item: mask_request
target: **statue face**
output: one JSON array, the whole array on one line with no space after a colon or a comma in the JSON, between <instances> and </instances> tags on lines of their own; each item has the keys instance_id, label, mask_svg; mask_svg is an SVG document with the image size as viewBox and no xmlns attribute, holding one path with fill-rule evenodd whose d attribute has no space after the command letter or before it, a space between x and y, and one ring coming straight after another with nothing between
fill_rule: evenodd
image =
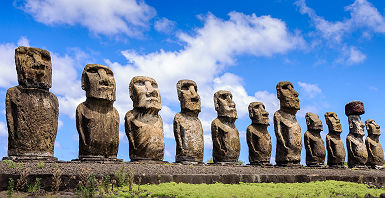
<instances>
[{"instance_id":1,"label":"statue face","mask_svg":"<svg viewBox=\"0 0 385 198\"><path fill-rule=\"evenodd\" d=\"M381 131L380 133L380 126L376 124L374 120L370 119L365 121L366 127L367 130L369 135L380 135Z\"/></svg>"},{"instance_id":2,"label":"statue face","mask_svg":"<svg viewBox=\"0 0 385 198\"><path fill-rule=\"evenodd\" d=\"M52 80L52 72L51 57L49 52L38 48L26 47L19 47L15 49L15 58L16 68L18 76L18 81L20 86L27 88L34 88L47 89L51 88Z\"/></svg>"},{"instance_id":3,"label":"statue face","mask_svg":"<svg viewBox=\"0 0 385 198\"><path fill-rule=\"evenodd\" d=\"M336 113L332 112L328 112L326 113L325 114L325 119L329 129L329 131L332 131L341 133L342 131L342 130L339 118L338 118Z\"/></svg>"},{"instance_id":4,"label":"statue face","mask_svg":"<svg viewBox=\"0 0 385 198\"><path fill-rule=\"evenodd\" d=\"M265 107L263 103L259 102L251 102L248 109L249 111L249 116L253 123L257 124L268 125L269 125L269 114L265 109Z\"/></svg>"},{"instance_id":5,"label":"statue face","mask_svg":"<svg viewBox=\"0 0 385 198\"><path fill-rule=\"evenodd\" d=\"M103 99L111 101L115 101L116 97L116 89L115 82L112 70L106 66L102 65L94 64L89 64L84 67L82 78L82 89L86 91L87 98L92 98Z\"/></svg>"},{"instance_id":6,"label":"statue face","mask_svg":"<svg viewBox=\"0 0 385 198\"><path fill-rule=\"evenodd\" d=\"M306 116L305 116L308 129L308 130L312 130L319 131L319 132L323 130L323 127L322 122L316 114L310 112L306 113Z\"/></svg>"},{"instance_id":7,"label":"statue face","mask_svg":"<svg viewBox=\"0 0 385 198\"><path fill-rule=\"evenodd\" d=\"M362 136L366 135L364 130L365 126L364 123L362 123L359 115L349 115L348 119L349 125L349 132L353 134L356 134Z\"/></svg>"},{"instance_id":8,"label":"statue face","mask_svg":"<svg viewBox=\"0 0 385 198\"><path fill-rule=\"evenodd\" d=\"M181 109L184 110L199 112L201 111L201 104L200 97L197 92L197 86L195 82L190 80L179 80L177 84L178 99L180 100L181 104Z\"/></svg>"},{"instance_id":9,"label":"statue face","mask_svg":"<svg viewBox=\"0 0 385 198\"><path fill-rule=\"evenodd\" d=\"M237 117L237 113L236 109L235 104L232 99L232 95L231 92L222 90L215 93L214 96L215 109L220 117L227 117L236 119Z\"/></svg>"},{"instance_id":10,"label":"statue face","mask_svg":"<svg viewBox=\"0 0 385 198\"><path fill-rule=\"evenodd\" d=\"M294 110L300 110L299 101L299 97L298 99L299 94L295 91L293 86L292 83L291 83L287 81L282 81L284 82L279 82L276 87L277 91L277 96L280 101L280 106L287 109Z\"/></svg>"},{"instance_id":11,"label":"statue face","mask_svg":"<svg viewBox=\"0 0 385 198\"><path fill-rule=\"evenodd\" d=\"M133 104L134 108L142 108L155 110L159 111L161 108L161 99L159 91L157 82L153 79L149 77L141 76L136 76L131 80L130 85L130 96L133 101Z\"/></svg>"}]
</instances>

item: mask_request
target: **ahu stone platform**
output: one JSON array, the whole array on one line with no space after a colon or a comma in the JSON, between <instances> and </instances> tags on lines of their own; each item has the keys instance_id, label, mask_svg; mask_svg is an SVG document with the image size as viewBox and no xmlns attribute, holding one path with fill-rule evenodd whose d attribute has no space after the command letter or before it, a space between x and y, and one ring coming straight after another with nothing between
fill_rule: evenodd
<instances>
[{"instance_id":1,"label":"ahu stone platform","mask_svg":"<svg viewBox=\"0 0 385 198\"><path fill-rule=\"evenodd\" d=\"M70 190L76 188L80 180L86 176L91 174L95 175L97 179L101 179L109 175L112 179L116 178L116 173L124 167L124 172L128 175L132 172L134 176L134 182L140 184L155 184L167 182L179 182L196 184L203 183L209 184L219 182L227 184L236 184L240 182L249 183L283 183L306 182L330 180L346 181L350 182L363 183L380 187L385 185L385 169L380 170L368 169L341 169L319 168L297 167L259 167L244 165L211 165L206 164L190 165L186 165L170 163L161 163L157 164L145 163L94 163L62 162L56 163L47 163L41 164L37 163L24 163L15 167L11 166L6 163L0 163L0 190L6 190L8 185L9 178L14 178L15 184L22 174L27 175L28 183L33 183L36 178L41 178L41 188L48 190L52 190L52 185L59 179L53 180L56 171L56 178L60 178L60 190Z\"/></svg>"}]
</instances>

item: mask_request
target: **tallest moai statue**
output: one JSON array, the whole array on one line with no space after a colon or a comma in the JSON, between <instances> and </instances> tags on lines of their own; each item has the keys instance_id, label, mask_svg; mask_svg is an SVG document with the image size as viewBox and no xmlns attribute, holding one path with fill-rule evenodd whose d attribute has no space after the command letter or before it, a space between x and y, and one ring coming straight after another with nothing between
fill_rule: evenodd
<instances>
[{"instance_id":1,"label":"tallest moai statue","mask_svg":"<svg viewBox=\"0 0 385 198\"><path fill-rule=\"evenodd\" d=\"M18 47L15 51L15 61L19 85L8 89L6 96L6 115L8 130L8 159L15 160L57 160L53 157L54 153L54 144L57 132L59 106L57 98L53 93L49 92L52 82L52 72L51 57L48 51L36 48L28 47Z\"/></svg>"},{"instance_id":2,"label":"tallest moai statue","mask_svg":"<svg viewBox=\"0 0 385 198\"><path fill-rule=\"evenodd\" d=\"M274 113L274 127L277 140L276 149L276 161L277 165L285 166L290 165L299 165L301 156L302 142L301 133L301 129L296 119L296 114L298 110L300 110L298 94L294 89L293 84L287 81L283 81L278 83L276 87L277 92L277 96L280 101L280 109Z\"/></svg>"}]
</instances>

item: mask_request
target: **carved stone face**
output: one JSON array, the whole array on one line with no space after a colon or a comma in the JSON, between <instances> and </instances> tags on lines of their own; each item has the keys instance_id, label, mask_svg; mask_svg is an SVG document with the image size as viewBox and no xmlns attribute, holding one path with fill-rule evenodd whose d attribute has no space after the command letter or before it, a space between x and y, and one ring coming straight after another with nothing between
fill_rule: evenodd
<instances>
[{"instance_id":1,"label":"carved stone face","mask_svg":"<svg viewBox=\"0 0 385 198\"><path fill-rule=\"evenodd\" d=\"M150 109L158 111L161 109L161 99L159 91L157 82L152 78L143 76L135 76L131 81L129 87L131 100L132 98L134 108L141 108Z\"/></svg>"},{"instance_id":2,"label":"carved stone face","mask_svg":"<svg viewBox=\"0 0 385 198\"><path fill-rule=\"evenodd\" d=\"M291 110L300 110L299 101L299 97L298 99L299 94L295 91L293 86L292 83L291 83L287 81L282 81L284 82L279 82L276 87L277 93L277 97L280 101L280 105L282 109L283 108Z\"/></svg>"},{"instance_id":3,"label":"carved stone face","mask_svg":"<svg viewBox=\"0 0 385 198\"><path fill-rule=\"evenodd\" d=\"M319 132L323 130L323 127L322 122L319 118L318 115L314 114L315 113L308 112L305 117L306 119L306 123L309 131L310 130L319 131Z\"/></svg>"},{"instance_id":4,"label":"carved stone face","mask_svg":"<svg viewBox=\"0 0 385 198\"><path fill-rule=\"evenodd\" d=\"M201 110L201 104L200 97L197 92L197 86L195 82L191 80L179 80L177 84L177 88L178 98L181 103L181 109L183 110L187 110L196 112L200 112Z\"/></svg>"},{"instance_id":5,"label":"carved stone face","mask_svg":"<svg viewBox=\"0 0 385 198\"><path fill-rule=\"evenodd\" d=\"M214 95L214 99L215 109L216 110L219 117L227 117L236 119L237 117L237 113L236 109L235 104L232 99L232 95L231 92L227 91L219 90L221 91L217 91Z\"/></svg>"},{"instance_id":6,"label":"carved stone face","mask_svg":"<svg viewBox=\"0 0 385 198\"><path fill-rule=\"evenodd\" d=\"M366 128L368 132L369 135L379 135L381 134L380 130L380 126L376 124L374 120L370 119L369 119L365 121Z\"/></svg>"},{"instance_id":7,"label":"carved stone face","mask_svg":"<svg viewBox=\"0 0 385 198\"><path fill-rule=\"evenodd\" d=\"M37 48L27 47L19 47L15 49L15 61L18 78L19 85L26 88L34 88L47 89L51 88L52 80L52 72L51 57L49 52L45 50Z\"/></svg>"},{"instance_id":8,"label":"carved stone face","mask_svg":"<svg viewBox=\"0 0 385 198\"><path fill-rule=\"evenodd\" d=\"M325 114L325 119L329 129L329 131L332 131L340 133L342 132L342 130L339 118L338 118L336 113L332 112L328 112L326 113Z\"/></svg>"},{"instance_id":9,"label":"carved stone face","mask_svg":"<svg viewBox=\"0 0 385 198\"><path fill-rule=\"evenodd\" d=\"M82 75L82 89L86 91L87 98L92 98L103 99L111 101L116 101L116 89L115 82L112 70L106 66L102 65L94 64L89 64L85 66Z\"/></svg>"},{"instance_id":10,"label":"carved stone face","mask_svg":"<svg viewBox=\"0 0 385 198\"><path fill-rule=\"evenodd\" d=\"M362 136L366 135L364 130L365 126L364 123L362 123L359 115L350 115L348 116L349 128L349 132L353 134L356 134Z\"/></svg>"},{"instance_id":11,"label":"carved stone face","mask_svg":"<svg viewBox=\"0 0 385 198\"><path fill-rule=\"evenodd\" d=\"M259 102L254 102L250 103L248 108L249 112L249 116L253 123L258 124L265 125L269 125L269 114L265 109L265 107L263 103Z\"/></svg>"}]
</instances>

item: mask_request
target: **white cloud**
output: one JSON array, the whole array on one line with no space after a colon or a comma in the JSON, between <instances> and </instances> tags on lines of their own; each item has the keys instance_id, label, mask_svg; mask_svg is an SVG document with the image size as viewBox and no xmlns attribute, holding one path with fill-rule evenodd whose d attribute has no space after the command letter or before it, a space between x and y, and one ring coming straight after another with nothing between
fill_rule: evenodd
<instances>
[{"instance_id":1,"label":"white cloud","mask_svg":"<svg viewBox=\"0 0 385 198\"><path fill-rule=\"evenodd\" d=\"M0 87L3 88L9 88L13 86L17 85L17 77L16 68L14 60L15 49L18 47L13 43L6 43L4 44L0 44L0 71L1 69L0 76Z\"/></svg>"},{"instance_id":2,"label":"white cloud","mask_svg":"<svg viewBox=\"0 0 385 198\"><path fill-rule=\"evenodd\" d=\"M354 46L349 46L344 42L344 38L351 35L354 31L362 30L362 38L369 39L371 38L371 33L385 33L385 17L379 13L377 9L372 4L365 0L357 0L352 4L345 7L345 11L350 12L350 18L334 22L328 21L317 15L313 9L307 7L305 0L299 0L294 3L300 8L300 12L309 16L317 31L330 47L340 50L341 55L336 60L337 63L344 63L349 65L361 63L366 59L366 55L360 51Z\"/></svg>"},{"instance_id":3,"label":"white cloud","mask_svg":"<svg viewBox=\"0 0 385 198\"><path fill-rule=\"evenodd\" d=\"M212 149L213 147L212 139L211 134L205 134L204 137L204 147L208 149Z\"/></svg>"},{"instance_id":4,"label":"white cloud","mask_svg":"<svg viewBox=\"0 0 385 198\"><path fill-rule=\"evenodd\" d=\"M322 93L322 90L317 86L319 85L313 84L302 82L298 82L298 86L299 85L304 96L305 97L309 98L313 98L318 95Z\"/></svg>"},{"instance_id":5,"label":"white cloud","mask_svg":"<svg viewBox=\"0 0 385 198\"><path fill-rule=\"evenodd\" d=\"M55 148L61 148L62 147L59 141L56 140L54 144Z\"/></svg>"},{"instance_id":6,"label":"white cloud","mask_svg":"<svg viewBox=\"0 0 385 198\"><path fill-rule=\"evenodd\" d=\"M58 122L58 129L62 129L61 128L64 124L62 120L59 119Z\"/></svg>"},{"instance_id":7,"label":"white cloud","mask_svg":"<svg viewBox=\"0 0 385 198\"><path fill-rule=\"evenodd\" d=\"M22 10L32 15L36 21L49 25L63 24L68 25L80 25L88 28L91 32L108 35L123 33L129 36L135 36L140 35L142 31L148 28L149 24L149 20L155 16L156 12L153 8L144 3L144 1L128 0L115 0L111 1L99 0L25 0L20 6Z\"/></svg>"},{"instance_id":8,"label":"white cloud","mask_svg":"<svg viewBox=\"0 0 385 198\"><path fill-rule=\"evenodd\" d=\"M157 32L169 33L173 31L175 24L175 22L170 20L166 18L162 18L160 19L156 21L155 20L154 26L155 30L159 31Z\"/></svg>"},{"instance_id":9,"label":"white cloud","mask_svg":"<svg viewBox=\"0 0 385 198\"><path fill-rule=\"evenodd\" d=\"M0 121L0 136L6 137L7 135L8 137L8 131L5 123Z\"/></svg>"}]
</instances>

